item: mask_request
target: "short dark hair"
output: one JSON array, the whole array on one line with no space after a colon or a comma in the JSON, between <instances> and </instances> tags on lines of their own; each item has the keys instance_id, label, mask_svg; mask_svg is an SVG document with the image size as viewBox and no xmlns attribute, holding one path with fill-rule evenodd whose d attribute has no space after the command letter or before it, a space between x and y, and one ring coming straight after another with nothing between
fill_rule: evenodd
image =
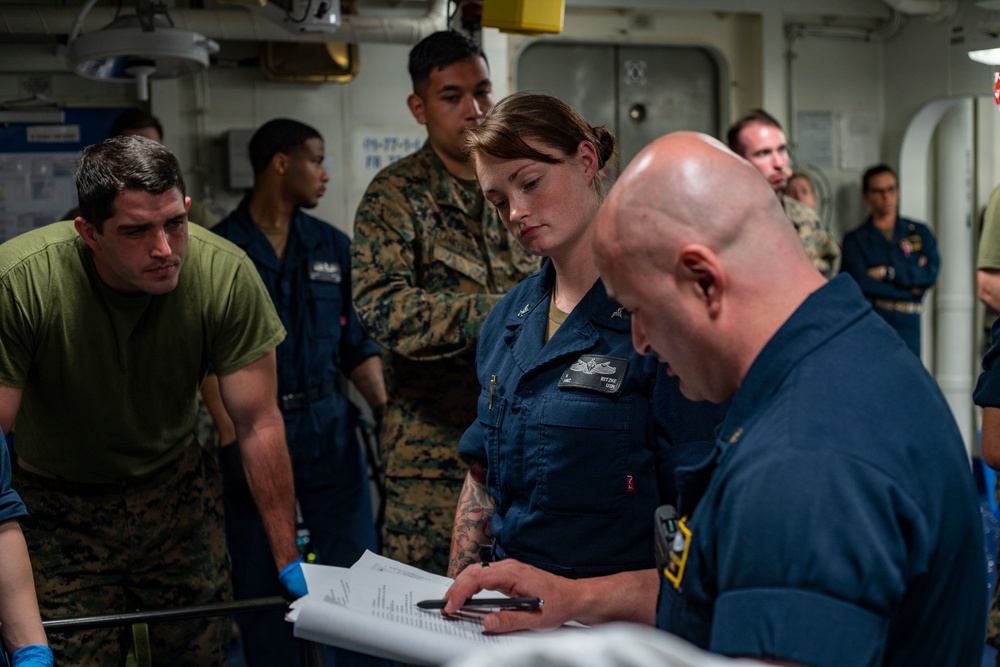
<instances>
[{"instance_id":1,"label":"short dark hair","mask_svg":"<svg viewBox=\"0 0 1000 667\"><path fill-rule=\"evenodd\" d=\"M429 82L431 72L435 69L446 67L450 64L478 56L488 63L485 54L479 44L471 38L454 31L440 31L431 34L415 45L410 51L408 67L415 94L421 94L419 90Z\"/></svg>"},{"instance_id":2,"label":"short dark hair","mask_svg":"<svg viewBox=\"0 0 1000 667\"><path fill-rule=\"evenodd\" d=\"M892 174L898 185L898 177L893 169L889 166L883 163L881 163L867 169L862 176L862 190L863 194L869 191L870 180L874 177L883 173L887 173Z\"/></svg>"},{"instance_id":3,"label":"short dark hair","mask_svg":"<svg viewBox=\"0 0 1000 667\"><path fill-rule=\"evenodd\" d=\"M75 179L81 216L102 234L104 222L115 215L115 200L122 192L130 190L143 191L155 195L162 194L176 187L183 197L187 194L180 166L175 156L160 143L139 135L128 135L109 138L85 148L78 164Z\"/></svg>"},{"instance_id":4,"label":"short dark hair","mask_svg":"<svg viewBox=\"0 0 1000 667\"><path fill-rule=\"evenodd\" d=\"M814 184L812 178L808 174L804 172L796 171L789 176L787 180L790 183L794 179L802 179L806 181L813 189L815 189Z\"/></svg>"},{"instance_id":5,"label":"short dark hair","mask_svg":"<svg viewBox=\"0 0 1000 667\"><path fill-rule=\"evenodd\" d=\"M248 148L250 161L255 175L261 174L268 166L277 153L289 154L309 139L314 138L322 139L322 135L314 127L295 120L284 118L277 118L263 124L251 137Z\"/></svg>"},{"instance_id":6,"label":"short dark hair","mask_svg":"<svg viewBox=\"0 0 1000 667\"><path fill-rule=\"evenodd\" d=\"M741 156L743 156L743 148L740 139L740 135L743 129L749 125L756 123L776 128L782 130L781 124L773 116L762 109L754 109L736 121L729 129L727 133L727 144L731 150Z\"/></svg>"},{"instance_id":7,"label":"short dark hair","mask_svg":"<svg viewBox=\"0 0 1000 667\"><path fill-rule=\"evenodd\" d=\"M121 136L127 132L142 130L148 128L154 128L162 139L164 135L162 125L158 119L147 111L138 107L128 109L117 116L112 123L109 136Z\"/></svg>"}]
</instances>

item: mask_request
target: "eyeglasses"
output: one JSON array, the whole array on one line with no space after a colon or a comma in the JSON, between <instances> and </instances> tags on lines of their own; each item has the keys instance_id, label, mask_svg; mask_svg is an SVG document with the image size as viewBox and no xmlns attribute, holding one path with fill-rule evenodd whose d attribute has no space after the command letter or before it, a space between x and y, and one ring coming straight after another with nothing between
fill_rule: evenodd
<instances>
[{"instance_id":1,"label":"eyeglasses","mask_svg":"<svg viewBox=\"0 0 1000 667\"><path fill-rule=\"evenodd\" d=\"M888 195L895 194L898 190L898 186L890 186L885 188L868 188L867 194L879 196L880 195Z\"/></svg>"}]
</instances>

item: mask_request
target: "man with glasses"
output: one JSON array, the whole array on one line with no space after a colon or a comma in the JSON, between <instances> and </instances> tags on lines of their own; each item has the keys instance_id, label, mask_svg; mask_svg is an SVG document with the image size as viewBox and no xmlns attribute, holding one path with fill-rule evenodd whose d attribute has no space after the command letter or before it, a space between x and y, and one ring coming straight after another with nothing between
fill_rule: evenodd
<instances>
[{"instance_id":1,"label":"man with glasses","mask_svg":"<svg viewBox=\"0 0 1000 667\"><path fill-rule=\"evenodd\" d=\"M843 270L854 278L877 313L887 321L919 357L921 350L920 316L923 294L936 283L940 261L935 238L927 225L898 216L898 181L895 172L884 163L868 168L862 179L863 196L871 212L867 220L845 236L843 244Z\"/></svg>"}]
</instances>

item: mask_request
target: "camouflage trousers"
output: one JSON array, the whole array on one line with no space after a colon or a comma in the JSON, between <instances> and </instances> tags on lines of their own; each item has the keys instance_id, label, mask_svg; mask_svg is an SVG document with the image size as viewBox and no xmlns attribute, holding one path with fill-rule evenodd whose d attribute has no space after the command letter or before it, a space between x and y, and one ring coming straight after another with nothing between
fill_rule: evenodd
<instances>
[{"instance_id":1,"label":"camouflage trousers","mask_svg":"<svg viewBox=\"0 0 1000 667\"><path fill-rule=\"evenodd\" d=\"M152 611L223 602L232 599L225 545L219 467L212 456L195 443L165 471L136 483L86 484L50 479L14 467L14 484L31 513L21 521L32 562L42 620L134 611ZM148 632L153 665L204 667L224 664L232 632L230 617L150 623ZM128 626L48 633L57 665L124 666L132 636Z\"/></svg>"},{"instance_id":2,"label":"camouflage trousers","mask_svg":"<svg viewBox=\"0 0 1000 667\"><path fill-rule=\"evenodd\" d=\"M455 515L458 499L464 480L439 479L401 478L387 477L386 482L386 505L382 552L385 556L439 575L447 573Z\"/></svg>"}]
</instances>

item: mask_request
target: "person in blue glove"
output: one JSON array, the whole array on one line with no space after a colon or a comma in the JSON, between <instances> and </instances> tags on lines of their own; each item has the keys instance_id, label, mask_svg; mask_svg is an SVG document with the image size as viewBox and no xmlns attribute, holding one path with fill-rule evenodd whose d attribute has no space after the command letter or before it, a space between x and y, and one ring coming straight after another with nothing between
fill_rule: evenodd
<instances>
[{"instance_id":1,"label":"person in blue glove","mask_svg":"<svg viewBox=\"0 0 1000 667\"><path fill-rule=\"evenodd\" d=\"M278 403L284 421L302 522L310 533L310 546L321 564L349 567L368 550L378 550L365 460L357 434L359 411L337 385L340 374L349 379L377 413L387 402L378 345L367 337L356 315L351 294L350 237L306 211L316 207L329 182L323 137L315 128L291 118L277 118L264 123L251 138L247 152L254 172L254 185L235 210L212 230L244 250L253 262L289 335L277 348ZM277 582L265 575L271 570L267 539L243 473L239 447L229 444L226 410L212 402L213 391L206 391L206 402L220 431L227 542L232 563L234 595L237 600L281 595ZM249 667L299 663L303 651L281 609L236 615ZM307 593L299 562L291 564L281 572L281 584L296 597ZM329 666L374 664L358 654L339 649L326 660Z\"/></svg>"},{"instance_id":2,"label":"person in blue glove","mask_svg":"<svg viewBox=\"0 0 1000 667\"><path fill-rule=\"evenodd\" d=\"M11 466L6 442L0 442L0 555L0 635L4 649L12 654L13 667L52 667L53 657L40 619L27 548L18 519L27 514L25 506L16 492L10 487L11 477Z\"/></svg>"}]
</instances>

